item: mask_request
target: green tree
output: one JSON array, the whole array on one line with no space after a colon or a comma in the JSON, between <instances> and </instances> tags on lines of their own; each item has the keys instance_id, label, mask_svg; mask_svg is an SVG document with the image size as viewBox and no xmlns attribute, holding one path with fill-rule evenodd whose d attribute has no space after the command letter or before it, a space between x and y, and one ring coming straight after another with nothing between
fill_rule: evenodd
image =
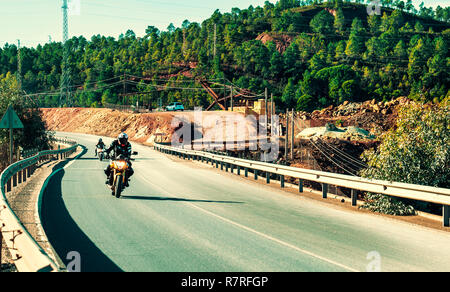
<instances>
[{"instance_id":1,"label":"green tree","mask_svg":"<svg viewBox=\"0 0 450 292\"><path fill-rule=\"evenodd\" d=\"M333 30L334 19L332 15L327 11L326 10L322 10L311 20L310 25L311 28L314 32L322 34L328 34L332 32Z\"/></svg>"},{"instance_id":2,"label":"green tree","mask_svg":"<svg viewBox=\"0 0 450 292\"><path fill-rule=\"evenodd\" d=\"M310 95L306 94L299 96L297 103L297 111L301 111L312 112L316 107L314 98Z\"/></svg>"},{"instance_id":3,"label":"green tree","mask_svg":"<svg viewBox=\"0 0 450 292\"><path fill-rule=\"evenodd\" d=\"M380 138L381 144L377 150L366 151L363 156L369 167L362 171L361 175L368 178L446 188L450 188L450 144L450 100L446 99L440 105L429 108L417 103L404 107L400 110L396 125ZM413 214L414 210L411 205L421 209L430 207L423 204L401 199L372 194L367 199L366 208L379 212L395 215L408 215Z\"/></svg>"},{"instance_id":4,"label":"green tree","mask_svg":"<svg viewBox=\"0 0 450 292\"><path fill-rule=\"evenodd\" d=\"M283 92L282 99L283 102L285 106L285 108L296 108L297 101L296 98L296 87L292 78L290 78Z\"/></svg>"},{"instance_id":5,"label":"green tree","mask_svg":"<svg viewBox=\"0 0 450 292\"><path fill-rule=\"evenodd\" d=\"M15 142L15 146L19 146L25 149L30 149L35 148L43 150L49 149L49 136L46 131L45 124L42 120L40 112L30 100L25 98L20 90L15 76L10 73L5 74L0 74L0 116L3 117L8 107L11 106L20 118L25 128L14 130L14 134L13 138ZM0 169L4 168L9 160L9 130L0 130L0 159Z\"/></svg>"},{"instance_id":6,"label":"green tree","mask_svg":"<svg viewBox=\"0 0 450 292\"><path fill-rule=\"evenodd\" d=\"M336 11L336 13L334 19L334 27L338 32L342 34L344 32L345 26L345 17L342 8L338 8Z\"/></svg>"},{"instance_id":7,"label":"green tree","mask_svg":"<svg viewBox=\"0 0 450 292\"><path fill-rule=\"evenodd\" d=\"M364 28L361 21L357 18L355 18L352 23L351 33L349 39L347 43L346 52L345 50L346 55L353 58L357 58L361 57L365 50L364 37Z\"/></svg>"}]
</instances>

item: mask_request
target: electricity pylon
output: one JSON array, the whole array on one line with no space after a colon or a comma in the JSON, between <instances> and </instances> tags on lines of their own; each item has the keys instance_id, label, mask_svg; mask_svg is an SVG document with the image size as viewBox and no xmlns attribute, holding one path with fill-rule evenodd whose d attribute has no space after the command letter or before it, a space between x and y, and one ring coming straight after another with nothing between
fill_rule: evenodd
<instances>
[{"instance_id":1,"label":"electricity pylon","mask_svg":"<svg viewBox=\"0 0 450 292\"><path fill-rule=\"evenodd\" d=\"M71 81L70 74L70 69L68 65L69 49L67 42L68 40L68 5L67 0L63 0L63 4L62 8L63 12L63 58L61 66L62 72L60 86L60 103L59 101L60 106L66 105L67 106L71 106L71 98L70 85Z\"/></svg>"}]
</instances>

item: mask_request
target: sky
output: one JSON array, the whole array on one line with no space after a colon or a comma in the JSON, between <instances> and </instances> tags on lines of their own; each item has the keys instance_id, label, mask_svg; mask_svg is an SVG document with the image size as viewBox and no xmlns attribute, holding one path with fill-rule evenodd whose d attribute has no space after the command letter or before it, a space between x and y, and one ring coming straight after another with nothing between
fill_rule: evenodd
<instances>
[{"instance_id":1,"label":"sky","mask_svg":"<svg viewBox=\"0 0 450 292\"><path fill-rule=\"evenodd\" d=\"M80 3L79 15L69 15L69 37L82 35L88 39L97 34L118 38L118 36L130 29L134 31L138 37L144 35L147 26L152 25L166 31L171 22L177 27L181 27L182 22L187 19L191 22L196 22L200 23L211 16L215 10L219 9L222 13L230 12L233 7L244 9L250 6L263 6L266 0L148 0L72 0ZM20 38L21 46L32 47L52 41L62 41L62 0L0 0L0 47L3 47L5 43L16 44ZM449 6L450 0L412 0L416 8L423 1L426 7ZM269 2L276 3L276 0L270 0Z\"/></svg>"}]
</instances>

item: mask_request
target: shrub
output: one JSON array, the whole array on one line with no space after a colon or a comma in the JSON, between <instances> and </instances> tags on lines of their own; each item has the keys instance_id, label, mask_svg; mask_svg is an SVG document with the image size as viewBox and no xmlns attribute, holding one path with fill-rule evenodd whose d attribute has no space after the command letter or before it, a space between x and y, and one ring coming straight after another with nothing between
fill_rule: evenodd
<instances>
[{"instance_id":1,"label":"shrub","mask_svg":"<svg viewBox=\"0 0 450 292\"><path fill-rule=\"evenodd\" d=\"M400 110L396 126L381 137L381 143L378 149L364 152L362 156L369 166L360 173L364 177L392 181L446 188L450 188L450 103L448 98L436 105L413 103L404 107ZM429 211L434 205L414 201L371 194L367 196L366 208L375 211L395 215L404 215L413 214L413 208Z\"/></svg>"}]
</instances>

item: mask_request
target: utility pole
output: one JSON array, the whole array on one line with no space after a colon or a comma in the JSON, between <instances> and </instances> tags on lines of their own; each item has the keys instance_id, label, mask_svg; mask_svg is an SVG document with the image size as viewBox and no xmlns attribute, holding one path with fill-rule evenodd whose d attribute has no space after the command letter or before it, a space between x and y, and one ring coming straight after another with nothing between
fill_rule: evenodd
<instances>
[{"instance_id":1,"label":"utility pole","mask_svg":"<svg viewBox=\"0 0 450 292\"><path fill-rule=\"evenodd\" d=\"M227 94L226 83L225 85L226 81L224 76L223 81L223 95L225 99L224 103L225 105L226 110L228 111L228 105Z\"/></svg>"},{"instance_id":2,"label":"utility pole","mask_svg":"<svg viewBox=\"0 0 450 292\"><path fill-rule=\"evenodd\" d=\"M126 73L124 73L122 83L123 81L123 105L125 105L126 95Z\"/></svg>"},{"instance_id":3,"label":"utility pole","mask_svg":"<svg viewBox=\"0 0 450 292\"><path fill-rule=\"evenodd\" d=\"M231 91L230 95L231 105L231 110L233 113L234 108L233 93L233 86L231 85L230 87Z\"/></svg>"},{"instance_id":4,"label":"utility pole","mask_svg":"<svg viewBox=\"0 0 450 292\"><path fill-rule=\"evenodd\" d=\"M217 36L217 26L218 25L214 24L214 52L213 56L214 54L214 60L216 57L216 52Z\"/></svg>"},{"instance_id":5,"label":"utility pole","mask_svg":"<svg viewBox=\"0 0 450 292\"><path fill-rule=\"evenodd\" d=\"M266 131L268 127L268 103L267 105L268 101L268 90L266 86L265 91L265 121Z\"/></svg>"},{"instance_id":6,"label":"utility pole","mask_svg":"<svg viewBox=\"0 0 450 292\"><path fill-rule=\"evenodd\" d=\"M271 130L271 134L274 133L274 112L273 97L273 93L271 93L271 103L270 116Z\"/></svg>"},{"instance_id":7,"label":"utility pole","mask_svg":"<svg viewBox=\"0 0 450 292\"><path fill-rule=\"evenodd\" d=\"M182 50L183 52L183 56L187 55L186 54L186 44L187 46L186 41L186 30L184 27L183 32L183 46Z\"/></svg>"},{"instance_id":8,"label":"utility pole","mask_svg":"<svg viewBox=\"0 0 450 292\"><path fill-rule=\"evenodd\" d=\"M271 121L273 121L273 118L272 118L275 114L274 110L275 108L274 109L273 97L273 93L271 93Z\"/></svg>"},{"instance_id":9,"label":"utility pole","mask_svg":"<svg viewBox=\"0 0 450 292\"><path fill-rule=\"evenodd\" d=\"M67 42L68 40L68 0L63 0L63 4L62 8L63 12L63 52L62 69L62 73L60 85L60 107L65 102L67 106L70 106L71 101L70 99L71 95L70 90L70 69L68 65L69 50Z\"/></svg>"},{"instance_id":10,"label":"utility pole","mask_svg":"<svg viewBox=\"0 0 450 292\"><path fill-rule=\"evenodd\" d=\"M295 131L295 122L294 117L295 119L294 109L292 109L291 126L291 160L294 160L294 153Z\"/></svg>"},{"instance_id":11,"label":"utility pole","mask_svg":"<svg viewBox=\"0 0 450 292\"><path fill-rule=\"evenodd\" d=\"M22 78L21 74L22 68L21 49L20 44L20 40L18 40L17 64L18 68L17 69L17 79L20 91L22 88Z\"/></svg>"},{"instance_id":12,"label":"utility pole","mask_svg":"<svg viewBox=\"0 0 450 292\"><path fill-rule=\"evenodd\" d=\"M285 142L285 157L286 161L288 160L288 156L289 138L289 109L287 109L286 112L286 125Z\"/></svg>"}]
</instances>

